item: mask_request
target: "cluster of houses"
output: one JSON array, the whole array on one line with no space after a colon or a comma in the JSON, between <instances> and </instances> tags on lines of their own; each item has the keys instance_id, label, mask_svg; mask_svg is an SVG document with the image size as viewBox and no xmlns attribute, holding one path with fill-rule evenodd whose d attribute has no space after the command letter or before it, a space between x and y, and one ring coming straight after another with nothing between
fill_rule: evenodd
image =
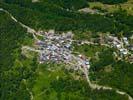
<instances>
[{"instance_id":1,"label":"cluster of houses","mask_svg":"<svg viewBox=\"0 0 133 100\"><path fill-rule=\"evenodd\" d=\"M97 9L87 8L82 8L84 9L80 9L77 11L85 13L96 14L105 15L105 13L101 13L103 12Z\"/></svg>"},{"instance_id":2,"label":"cluster of houses","mask_svg":"<svg viewBox=\"0 0 133 100\"><path fill-rule=\"evenodd\" d=\"M71 60L71 54L70 56L71 52L72 46L71 47L72 43L71 39L73 36L71 32L69 32L65 34L54 34L54 31L50 30L49 32L40 32L42 36L43 34L43 40L40 40L36 42L36 46L37 45L39 50L41 50L40 55L39 62L42 63L46 62L47 61L55 61L57 62L66 60L65 61L67 62Z\"/></svg>"},{"instance_id":3,"label":"cluster of houses","mask_svg":"<svg viewBox=\"0 0 133 100\"><path fill-rule=\"evenodd\" d=\"M128 54L128 50L125 48L124 47L124 43L125 41L128 45L128 40L127 42L125 37L124 40L124 42L120 41L117 37L109 36L108 37L108 43L113 47L117 48L121 55L127 55Z\"/></svg>"},{"instance_id":4,"label":"cluster of houses","mask_svg":"<svg viewBox=\"0 0 133 100\"><path fill-rule=\"evenodd\" d=\"M72 44L75 41L71 38L73 38L73 36L72 32L70 32L59 34L55 34L54 30L51 30L47 32L39 31L35 34L39 34L37 35L42 36L42 38L41 40L37 39L36 44L35 42L38 52L39 50L39 62L42 63L48 62L50 61L58 63L63 62L72 66L71 68L74 68L76 70L85 68L85 69L89 70L90 66L90 63L88 58L82 55L75 56L72 52L73 49ZM124 57L128 56L130 59L132 63L133 61L133 55L130 53L128 48L125 48L130 46L130 44L127 38L125 37L120 40L116 37L112 36L108 36L107 39L107 44L111 45L111 46L116 48L119 54L115 54L117 55L121 55L119 56ZM86 42L90 44L92 43L90 42ZM96 44L95 42L94 44Z\"/></svg>"},{"instance_id":5,"label":"cluster of houses","mask_svg":"<svg viewBox=\"0 0 133 100\"><path fill-rule=\"evenodd\" d=\"M73 66L75 70L79 69L79 67L81 68L85 67L89 69L90 67L90 65L89 61L86 57L82 55L76 56L72 54L72 43L73 39L72 41L73 36L72 32L69 32L61 34L54 34L56 33L52 30L48 31L50 32L45 32L41 31L36 34L38 34L44 37L43 38L42 40L38 40L36 43L36 45L39 51L40 51L39 54L39 62L41 63L48 62L50 61L60 63L58 62L63 62L67 64L73 64ZM72 63L75 61L77 63Z\"/></svg>"},{"instance_id":6,"label":"cluster of houses","mask_svg":"<svg viewBox=\"0 0 133 100\"><path fill-rule=\"evenodd\" d=\"M121 57L129 57L127 58L131 61L129 62L133 62L133 54L129 51L133 51L133 47L129 42L127 37L120 38L122 39L120 41L117 37L109 36L108 37L108 43L113 47L114 47L118 50Z\"/></svg>"},{"instance_id":7,"label":"cluster of houses","mask_svg":"<svg viewBox=\"0 0 133 100\"><path fill-rule=\"evenodd\" d=\"M80 63L79 61L79 65L82 67L86 67L89 71L90 65L89 58L88 60L85 56L81 55L78 55Z\"/></svg>"}]
</instances>

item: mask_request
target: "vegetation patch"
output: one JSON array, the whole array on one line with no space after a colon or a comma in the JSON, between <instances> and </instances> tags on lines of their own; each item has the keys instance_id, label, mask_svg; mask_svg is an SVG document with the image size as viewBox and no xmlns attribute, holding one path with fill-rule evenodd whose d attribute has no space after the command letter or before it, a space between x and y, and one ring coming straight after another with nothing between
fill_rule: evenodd
<instances>
[{"instance_id":1,"label":"vegetation patch","mask_svg":"<svg viewBox=\"0 0 133 100\"><path fill-rule=\"evenodd\" d=\"M133 67L133 64L128 63L123 61L120 61L116 62L111 55L112 55L112 54L108 52L108 53L104 51L103 54L104 52L103 56L101 56L99 61L94 60L91 68L91 72L90 77L91 75L91 80L96 82L101 85L111 86L111 87L119 89L126 92L130 95L133 96L133 92L132 87L131 89L133 83L132 82L133 78L131 76L133 72L132 65ZM111 71L107 71L107 69L110 70L111 68Z\"/></svg>"},{"instance_id":2,"label":"vegetation patch","mask_svg":"<svg viewBox=\"0 0 133 100\"><path fill-rule=\"evenodd\" d=\"M44 64L39 67L38 68L37 72L38 74L35 83L33 87L33 92L35 100L68 100L76 100L74 99L83 100L89 100L93 99L97 100L101 99L99 100L107 99L114 100L114 98L118 100L128 100L126 96L119 95L114 92L115 91L103 90L93 90L91 89L86 81L86 80L80 78L79 80L75 80L71 75L70 72L65 71L64 69L60 69L52 71L48 71L49 68L53 67L57 68L63 66L62 65L58 65L58 67L57 66L56 64L52 64L51 62L50 66L46 64ZM108 95L112 94L111 95L111 96Z\"/></svg>"},{"instance_id":3,"label":"vegetation patch","mask_svg":"<svg viewBox=\"0 0 133 100\"><path fill-rule=\"evenodd\" d=\"M129 0L95 0L95 1L104 3L105 4L117 4L127 2ZM87 0L90 1L94 1L92 0Z\"/></svg>"},{"instance_id":4,"label":"vegetation patch","mask_svg":"<svg viewBox=\"0 0 133 100\"><path fill-rule=\"evenodd\" d=\"M17 23L12 20L9 15L3 12L0 12L0 37L0 59L0 99L3 100L14 100L19 98L19 100L23 100L31 98L30 97L29 91L27 90L28 86L26 85L33 82L33 72L36 68L36 62L35 58L31 59L28 59L21 55L21 45L22 45L24 41L23 41L26 35L26 30L24 29ZM28 80L30 80L30 82L28 83ZM25 79L27 82L24 82Z\"/></svg>"},{"instance_id":5,"label":"vegetation patch","mask_svg":"<svg viewBox=\"0 0 133 100\"><path fill-rule=\"evenodd\" d=\"M123 31L123 33L127 34L127 33L131 35L132 34L131 30L132 31L131 27L124 23L120 23L119 21L115 21L115 18L111 18L96 14L87 14L81 13L74 11L67 11L66 9L62 9L58 6L45 2L46 3L31 3L13 4L5 3L1 2L0 5L3 8L7 10L13 14L19 21L24 23L25 24L38 30L39 29L54 29L57 31L69 31L69 30L81 32L85 32L90 31L94 33L95 35L95 32L104 32L102 33L109 32L117 35L117 33L121 32L122 29Z\"/></svg>"},{"instance_id":6,"label":"vegetation patch","mask_svg":"<svg viewBox=\"0 0 133 100\"><path fill-rule=\"evenodd\" d=\"M82 44L84 45L81 45L77 46L79 45L74 45L74 52L79 52L84 55L88 57L93 57L97 54L95 53L101 52L108 47L98 45L94 45Z\"/></svg>"}]
</instances>

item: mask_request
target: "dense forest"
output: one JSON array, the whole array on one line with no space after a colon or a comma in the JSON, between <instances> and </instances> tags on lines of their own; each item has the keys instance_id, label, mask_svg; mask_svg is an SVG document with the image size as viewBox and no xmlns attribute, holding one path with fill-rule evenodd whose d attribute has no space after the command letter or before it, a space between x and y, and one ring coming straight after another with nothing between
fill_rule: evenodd
<instances>
[{"instance_id":1,"label":"dense forest","mask_svg":"<svg viewBox=\"0 0 133 100\"><path fill-rule=\"evenodd\" d=\"M104 3L105 4L117 4L127 2L129 0L89 0L87 1L94 2L95 1Z\"/></svg>"},{"instance_id":2,"label":"dense forest","mask_svg":"<svg viewBox=\"0 0 133 100\"><path fill-rule=\"evenodd\" d=\"M18 24L11 19L6 13L2 12L0 12L0 99L3 100L15 100L19 98L21 98L18 100L29 100L29 93L26 88L27 88L26 83L25 84L24 80L29 80L33 81L31 79L33 75L33 71L35 71L36 64L36 60L32 59L30 60L29 58L27 64L24 63L27 61L27 58L23 57L21 54L21 45L22 45L24 41L23 41L26 36L26 30L24 29ZM30 39L29 37L28 39Z\"/></svg>"},{"instance_id":3,"label":"dense forest","mask_svg":"<svg viewBox=\"0 0 133 100\"><path fill-rule=\"evenodd\" d=\"M85 31L100 32L110 32L110 33L118 35L118 33L122 31L125 34L123 35L130 36L132 33L132 23L133 17L130 15L122 15L123 11L119 10L118 12L114 13L113 12L114 17L110 17L113 15L112 14L108 14L105 16L96 14L92 15L93 14L88 14L80 13L75 10L73 11L69 11L66 9L61 9L63 8L57 5L59 4L53 3L55 4L49 3L49 0L44 2L45 3L30 3L26 1L25 3L12 1L5 0L6 3L1 3L0 6L6 9L10 12L18 19L25 24L34 28L37 29L41 28L42 29L54 29L58 31L67 31L69 30L87 32ZM126 19L130 17L130 21ZM54 2L53 0L52 2ZM117 17L116 15L117 13Z\"/></svg>"},{"instance_id":4,"label":"dense forest","mask_svg":"<svg viewBox=\"0 0 133 100\"><path fill-rule=\"evenodd\" d=\"M82 8L87 6L88 4L88 2L97 2L95 1L100 2L107 4L117 4L126 2L129 0L78 0L78 2L75 0L68 0L70 1L64 0L51 0L53 1L49 0L39 0L42 2L47 2L58 5L64 8L70 9L74 9L72 10ZM11 0L13 1L9 0L1 0L6 2L9 3L21 3L21 4L25 3L29 3L32 1L30 0L22 0L24 1L16 0Z\"/></svg>"},{"instance_id":5,"label":"dense forest","mask_svg":"<svg viewBox=\"0 0 133 100\"><path fill-rule=\"evenodd\" d=\"M62 8L71 10L75 10L89 6L88 5L88 4L86 0L78 0L78 3L77 0L68 0L70 1L66 0L41 0L39 1L45 3L49 4L56 5ZM3 0L4 2L9 3L15 4L28 5L31 3L31 0L22 0L24 1L16 0L11 0L13 1L9 0Z\"/></svg>"}]
</instances>

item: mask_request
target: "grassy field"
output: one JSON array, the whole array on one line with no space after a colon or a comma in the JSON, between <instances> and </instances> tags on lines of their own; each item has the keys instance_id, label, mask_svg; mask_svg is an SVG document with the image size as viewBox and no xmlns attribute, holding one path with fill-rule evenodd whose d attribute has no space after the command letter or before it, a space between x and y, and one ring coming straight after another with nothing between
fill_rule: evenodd
<instances>
[{"instance_id":1,"label":"grassy field","mask_svg":"<svg viewBox=\"0 0 133 100\"><path fill-rule=\"evenodd\" d=\"M54 80L58 79L58 78L63 76L65 75L63 71L62 70L58 70L57 66L58 67L62 67L55 64L52 65L52 64L49 65L41 65L37 70L38 75L37 76L35 83L33 87L33 91L35 96L34 95L35 100L44 100L44 98L50 100L54 100L54 99L56 100L57 96L56 98L57 93L54 91L52 91L48 97L46 94L47 90L51 89L50 88L50 84L52 80ZM47 66L51 67L52 67L52 66L57 68L57 71L55 68L54 72L50 71L48 71L46 67L49 67Z\"/></svg>"},{"instance_id":2,"label":"grassy field","mask_svg":"<svg viewBox=\"0 0 133 100\"><path fill-rule=\"evenodd\" d=\"M83 45L79 45L81 46L75 45L74 46L74 53L75 51L80 53L88 57L94 57L95 56L97 52L101 52L108 47L97 45L89 45L85 44Z\"/></svg>"},{"instance_id":3,"label":"grassy field","mask_svg":"<svg viewBox=\"0 0 133 100\"><path fill-rule=\"evenodd\" d=\"M118 10L121 5L121 7L122 9L127 11L129 13L127 14L133 15L133 8L132 4L133 6L133 1L131 0L127 0L129 1L124 3L111 5L107 4L104 4L100 2L89 2L90 8L98 7L108 11L109 12L113 12Z\"/></svg>"},{"instance_id":4,"label":"grassy field","mask_svg":"<svg viewBox=\"0 0 133 100\"><path fill-rule=\"evenodd\" d=\"M113 91L95 90L91 90L87 82L83 78L75 79L69 71L64 71L62 67L64 67L64 65L62 66L63 65L52 64L52 63L48 65L47 64L39 65L38 69L36 71L37 74L35 82L32 89L34 97L34 100L69 100L93 100L91 99L100 100L104 100L108 99L110 100L114 100L114 97L117 100L127 100L127 98L126 96L118 95ZM50 71L47 69L51 68L55 70L54 71ZM111 96L108 95L112 94L111 95ZM112 97L113 95L113 99Z\"/></svg>"}]
</instances>

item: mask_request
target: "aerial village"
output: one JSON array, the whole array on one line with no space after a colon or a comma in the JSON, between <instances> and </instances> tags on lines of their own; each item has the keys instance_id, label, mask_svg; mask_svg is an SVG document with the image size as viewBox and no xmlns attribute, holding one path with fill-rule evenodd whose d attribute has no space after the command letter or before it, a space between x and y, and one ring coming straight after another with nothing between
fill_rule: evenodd
<instances>
[{"instance_id":1,"label":"aerial village","mask_svg":"<svg viewBox=\"0 0 133 100\"><path fill-rule=\"evenodd\" d=\"M51 62L62 63L62 62L66 64L66 65L70 65L69 69L80 70L78 69L83 69L84 67L89 70L90 66L90 63L88 58L82 55L75 56L72 52L73 50L72 44L74 40L72 40L73 36L72 32L69 32L61 34L55 34L54 30L51 30L47 32L40 31L39 30L36 34L43 37L43 39L39 40L38 38L34 36L36 38L35 47L37 48L35 48L24 46L23 49L26 49L32 51L38 52L39 55L38 60L40 64Z\"/></svg>"},{"instance_id":2,"label":"aerial village","mask_svg":"<svg viewBox=\"0 0 133 100\"><path fill-rule=\"evenodd\" d=\"M100 88L111 90L111 89L115 90L112 88L91 83L91 82L88 76L91 62L90 64L90 58L86 57L79 52L79 55L77 55L73 54L73 42L76 41L78 44L79 42L76 40L73 40L73 35L74 35L71 31L69 32L63 33L61 34L57 33L55 35L55 31L53 30L45 31L39 31L37 32L29 27L19 22L20 25L25 28L27 28L27 32L30 33L32 33L35 40L35 47L23 46L22 47L22 53L23 55L25 50L30 51L37 52L38 54L38 62L41 64L49 62L62 63L62 62L66 64L67 65L71 65L68 67L77 71L81 70L85 76L87 80L87 81L92 89L102 89ZM120 59L118 60L125 60L126 57L127 59L127 61L131 63L133 63L133 46L129 41L127 37L124 37L120 39L117 37L110 35L109 35L105 37L107 38L101 38L101 39L103 42L104 43L100 42L82 41L80 42L81 45L85 43L86 44L102 45L106 46L110 48L115 48L116 50L114 51L115 55L119 57ZM122 94L127 94L129 98L131 98L130 100L133 100L127 93L116 90L117 93ZM16 22L18 22L12 15L10 15L12 19ZM40 36L44 39L40 39L36 36ZM6 10L0 9L1 10L2 10L8 13ZM133 38L132 39L133 41Z\"/></svg>"},{"instance_id":3,"label":"aerial village","mask_svg":"<svg viewBox=\"0 0 133 100\"><path fill-rule=\"evenodd\" d=\"M25 49L33 51L38 52L39 55L38 60L40 64L42 64L48 62L64 63L71 66L70 68L76 70L83 70L85 68L87 70L89 70L90 66L90 58L86 57L83 55L79 53L79 55L77 56L73 54L73 42L77 40L73 40L73 33L70 31L62 34L56 33L56 35L54 30L49 30L48 32L38 31L34 37L36 40L35 44L36 48L28 47L23 47L23 49ZM128 57L129 62L133 63L133 56L132 52L133 50L133 46L130 44L129 43L127 38L125 37L124 37L120 40L116 37L110 35L105 38L107 39L104 39L105 43L103 43L104 45L109 47L114 48L118 51L114 52L115 56L118 56L119 60L123 59L124 58ZM95 45L99 43L92 43L88 41L84 42L81 42L81 45L85 43L85 44L90 43ZM36 35L40 36L44 39L41 39L41 40L36 37ZM102 46L102 43L101 44Z\"/></svg>"},{"instance_id":4,"label":"aerial village","mask_svg":"<svg viewBox=\"0 0 133 100\"><path fill-rule=\"evenodd\" d=\"M118 37L111 35L108 34L104 36L99 36L99 38L97 38L97 42L94 41L96 40L88 41L87 40L81 41L77 41L77 43L79 46L84 44L93 45L99 45L103 46L101 45L108 47L108 48L112 48L116 49L114 51L114 57L118 59L116 60L123 60L127 61L131 63L133 63L133 44L131 43L130 42L128 38L127 37L123 37L119 39Z\"/></svg>"},{"instance_id":5,"label":"aerial village","mask_svg":"<svg viewBox=\"0 0 133 100\"><path fill-rule=\"evenodd\" d=\"M117 49L117 52L115 52L115 56L119 57L119 59L123 59L127 60L131 63L133 63L133 53L132 55L133 49L133 45L130 44L128 38L126 37L121 38L121 40L119 39L117 38L119 37L109 36L107 38L107 43L112 47Z\"/></svg>"}]
</instances>

